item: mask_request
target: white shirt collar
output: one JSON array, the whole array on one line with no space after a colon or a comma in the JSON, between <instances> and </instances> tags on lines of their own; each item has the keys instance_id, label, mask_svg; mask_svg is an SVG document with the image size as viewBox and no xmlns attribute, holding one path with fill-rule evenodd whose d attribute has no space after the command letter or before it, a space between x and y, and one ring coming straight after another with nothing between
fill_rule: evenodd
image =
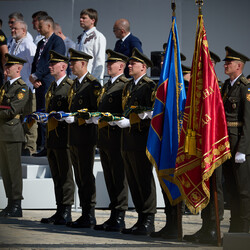
<instances>
[{"instance_id":1,"label":"white shirt collar","mask_svg":"<svg viewBox=\"0 0 250 250\"><path fill-rule=\"evenodd\" d=\"M230 81L232 87L234 84L241 75L240 73L239 77L238 75L234 80Z\"/></svg>"},{"instance_id":2,"label":"white shirt collar","mask_svg":"<svg viewBox=\"0 0 250 250\"><path fill-rule=\"evenodd\" d=\"M137 84L143 76L147 75L145 74L141 76L135 80L134 79L135 85L137 85Z\"/></svg>"},{"instance_id":3,"label":"white shirt collar","mask_svg":"<svg viewBox=\"0 0 250 250\"><path fill-rule=\"evenodd\" d=\"M121 76L123 73L119 75L112 78L111 79L111 83L113 84L117 78Z\"/></svg>"},{"instance_id":4,"label":"white shirt collar","mask_svg":"<svg viewBox=\"0 0 250 250\"><path fill-rule=\"evenodd\" d=\"M80 79L77 80L81 83L85 77L88 73L87 71Z\"/></svg>"},{"instance_id":5,"label":"white shirt collar","mask_svg":"<svg viewBox=\"0 0 250 250\"><path fill-rule=\"evenodd\" d=\"M96 28L94 25L94 27L86 31L83 32L87 34L85 35L88 35L97 29Z\"/></svg>"},{"instance_id":6,"label":"white shirt collar","mask_svg":"<svg viewBox=\"0 0 250 250\"><path fill-rule=\"evenodd\" d=\"M10 81L10 85L14 82L20 78L22 77L20 75L19 77L9 80Z\"/></svg>"},{"instance_id":7,"label":"white shirt collar","mask_svg":"<svg viewBox=\"0 0 250 250\"><path fill-rule=\"evenodd\" d=\"M123 43L125 40L131 33L129 32L126 36L122 38Z\"/></svg>"},{"instance_id":8,"label":"white shirt collar","mask_svg":"<svg viewBox=\"0 0 250 250\"><path fill-rule=\"evenodd\" d=\"M66 73L65 75L56 81L57 86L61 85L60 84L66 76Z\"/></svg>"}]
</instances>

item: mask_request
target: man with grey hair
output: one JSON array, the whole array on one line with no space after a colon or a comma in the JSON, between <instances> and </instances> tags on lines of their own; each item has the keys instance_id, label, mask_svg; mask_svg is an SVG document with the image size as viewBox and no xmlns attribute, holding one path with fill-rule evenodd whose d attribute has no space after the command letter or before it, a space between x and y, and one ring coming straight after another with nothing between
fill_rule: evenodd
<instances>
[{"instance_id":1,"label":"man with grey hair","mask_svg":"<svg viewBox=\"0 0 250 250\"><path fill-rule=\"evenodd\" d=\"M15 41L14 45L11 48L9 52L12 55L18 56L26 61L23 66L21 73L22 78L26 83L29 88L29 100L25 107L24 115L30 114L36 110L35 99L35 91L33 87L33 84L29 81L29 77L31 70L33 59L36 52L36 46L27 36L27 24L23 21L18 20L13 23L11 31L12 36ZM28 156L36 152L37 128L37 124L34 124L29 130L26 124L24 124L24 130L26 139L22 155Z\"/></svg>"},{"instance_id":2,"label":"man with grey hair","mask_svg":"<svg viewBox=\"0 0 250 250\"><path fill-rule=\"evenodd\" d=\"M20 20L18 21L23 21L24 19L23 15L21 14L23 13L18 12L14 12L9 15L9 19L8 23L11 31L13 25L15 21ZM7 40L8 49L10 50L13 45L14 47L15 41L15 40L11 35ZM31 34L27 31L27 38L31 40L32 42L33 40L33 38Z\"/></svg>"},{"instance_id":3,"label":"man with grey hair","mask_svg":"<svg viewBox=\"0 0 250 250\"><path fill-rule=\"evenodd\" d=\"M141 41L130 33L130 24L128 20L126 19L119 19L114 23L113 30L113 31L115 35L118 39L115 45L114 51L121 53L125 55L130 58L131 57L133 48L137 48L139 51L143 53ZM124 73L126 77L130 77L128 68L128 64L125 69Z\"/></svg>"}]
</instances>

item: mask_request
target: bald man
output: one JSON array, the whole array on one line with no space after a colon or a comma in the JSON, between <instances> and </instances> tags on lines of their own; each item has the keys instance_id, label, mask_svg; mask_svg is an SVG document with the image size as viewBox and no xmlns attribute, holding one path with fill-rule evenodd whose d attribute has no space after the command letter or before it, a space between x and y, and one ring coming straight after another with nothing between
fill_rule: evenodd
<instances>
[{"instance_id":1,"label":"bald man","mask_svg":"<svg viewBox=\"0 0 250 250\"><path fill-rule=\"evenodd\" d=\"M141 41L130 33L130 24L128 20L126 19L118 19L115 23L114 22L113 31L115 35L118 39L115 45L114 51L121 53L125 55L130 58L131 57L133 48L137 48L139 51L143 53ZM124 73L126 77L131 78L131 76L129 75L128 64L125 69Z\"/></svg>"}]
</instances>

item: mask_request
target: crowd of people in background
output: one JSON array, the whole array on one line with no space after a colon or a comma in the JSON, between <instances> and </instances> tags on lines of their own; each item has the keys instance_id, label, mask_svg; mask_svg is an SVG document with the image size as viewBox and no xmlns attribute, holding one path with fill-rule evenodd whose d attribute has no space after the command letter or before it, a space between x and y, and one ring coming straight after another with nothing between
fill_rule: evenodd
<instances>
[{"instance_id":1,"label":"crowd of people in background","mask_svg":"<svg viewBox=\"0 0 250 250\"><path fill-rule=\"evenodd\" d=\"M92 228L99 230L121 232L125 234L146 235L168 239L177 239L177 206L171 206L166 194L162 189L165 204L166 224L159 232L155 232L154 221L156 210L156 191L152 169L152 165L146 155L147 136L152 116L151 112L141 111L137 116L131 115L113 122L101 121L99 117L80 118L72 115L60 120L55 124L35 122L31 127L21 121L25 116L36 111L46 112L57 111L72 113L84 108L91 112L108 112L122 117L125 110L132 106L151 107L153 109L157 84L147 76L147 69L153 66L152 61L143 53L141 41L130 32L130 22L124 18L116 20L113 26L114 35L118 39L113 49L106 49L106 37L97 29L98 13L93 9L85 9L80 12L80 27L84 30L75 41L64 35L62 27L45 11L35 12L32 16L33 29L37 31L36 38L32 37L22 14L18 12L10 13L8 23L12 34L8 39L0 28L0 156L0 168L8 201L7 207L0 212L0 216L9 217L22 217L22 179L21 156L47 156L53 180L57 208L55 214L48 218L42 218L40 223L50 223L76 228ZM219 220L223 219L224 206L222 184L222 169L230 196L231 216L229 232L249 232L250 220L250 185L248 179L250 175L250 144L249 140L250 104L250 82L243 75L244 64L249 61L248 57L226 46L225 73L229 78L222 87L222 93L228 126L232 154L232 158L216 170L219 205ZM97 145L99 151L106 185L110 200L109 207L111 211L109 219L102 224L97 224L95 215L96 195L95 178L93 174L94 159ZM202 228L193 235L186 235L184 239L191 242L216 243L216 228L214 207L212 201L202 213ZM125 227L125 213L128 208L128 187L129 187L138 217L137 222L130 228ZM82 214L76 221L72 221L71 207L74 202L74 188L73 171L77 186ZM190 78L191 68L182 64L186 92ZM221 60L216 54L210 51L211 59L214 65ZM110 80L104 84L105 67ZM187 59L181 54L182 61Z\"/></svg>"}]
</instances>

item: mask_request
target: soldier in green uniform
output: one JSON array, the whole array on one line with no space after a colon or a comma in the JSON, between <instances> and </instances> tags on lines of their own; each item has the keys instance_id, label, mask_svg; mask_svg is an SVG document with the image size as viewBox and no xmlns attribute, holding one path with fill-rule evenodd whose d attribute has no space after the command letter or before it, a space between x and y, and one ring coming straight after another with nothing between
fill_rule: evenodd
<instances>
[{"instance_id":1,"label":"soldier in green uniform","mask_svg":"<svg viewBox=\"0 0 250 250\"><path fill-rule=\"evenodd\" d=\"M67 140L68 138L68 124L64 121L59 122L54 118L49 118L47 125L47 155L54 184L54 188L57 207L57 210L55 214L48 218L42 218L41 223L53 223L56 225L62 225L72 221L71 214L71 206L74 202L74 185L70 153ZM50 52L49 70L51 74L56 79L51 84L46 95L46 112L49 113L53 111L61 111L68 112L68 93L73 81L66 74L69 59L66 57L52 50Z\"/></svg>"},{"instance_id":2,"label":"soldier in green uniform","mask_svg":"<svg viewBox=\"0 0 250 250\"><path fill-rule=\"evenodd\" d=\"M21 154L22 144L24 141L24 133L21 121L21 116L29 97L29 93L28 88L24 81L22 80L20 75L23 65L26 61L18 57L12 56L9 54L5 54L6 62L5 67L5 71L10 80L3 85L0 90L0 164L0 168L6 195L8 202L7 207L0 212L0 216L13 217L22 217L21 199L23 199L22 192L22 177Z\"/></svg>"},{"instance_id":3,"label":"soldier in green uniform","mask_svg":"<svg viewBox=\"0 0 250 250\"><path fill-rule=\"evenodd\" d=\"M96 143L97 139L97 128L95 124L86 122L85 120L79 119L73 116L69 116L64 120L71 125L69 125L69 141L71 158L74 169L75 178L78 188L80 203L81 208L82 206L82 216L75 221L66 225L76 228L93 228L96 224L95 214L96 194L95 178L93 174L93 169ZM93 57L83 52L77 51L73 49L69 49L72 73L77 76L69 92L69 112L76 112L81 109L86 108L90 112L97 112L97 99L100 94L101 86L97 79L88 72L87 69L88 61Z\"/></svg>"},{"instance_id":4,"label":"soldier in green uniform","mask_svg":"<svg viewBox=\"0 0 250 250\"><path fill-rule=\"evenodd\" d=\"M242 74L245 63L250 60L248 57L236 51L229 47L225 47L226 53L224 68L225 73L230 78L226 80L221 91L224 104L231 150L232 158L226 161L223 165L223 171L226 187L229 194L231 215L229 232L233 233L236 232L249 232L250 218L250 150L250 83Z\"/></svg>"},{"instance_id":5,"label":"soldier in green uniform","mask_svg":"<svg viewBox=\"0 0 250 250\"><path fill-rule=\"evenodd\" d=\"M122 120L120 126L123 127L122 136L122 154L124 161L127 178L132 197L138 216L138 222L130 228L121 230L123 234L148 235L155 230L154 225L154 218L156 211L156 192L154 179L152 171L152 166L146 155L146 150L147 138L151 119L140 119L138 115L131 114L129 120L126 118ZM129 60L129 74L134 78L126 84L123 91L123 106L125 111L132 106L148 107L152 107L154 102L154 94L155 84L146 74L148 67L152 67L152 62L144 55L138 49L134 48L130 59Z\"/></svg>"},{"instance_id":6,"label":"soldier in green uniform","mask_svg":"<svg viewBox=\"0 0 250 250\"><path fill-rule=\"evenodd\" d=\"M97 225L93 228L97 230L116 231L121 231L125 226L124 218L128 205L128 188L123 161L121 154L121 128L118 126L112 126L105 121L99 122L98 141L97 145L100 151L100 156L107 188L110 200L109 208L111 209L111 214L109 219L100 225ZM98 100L98 111L103 112L108 112L121 117L123 112L122 105L122 93L125 83L129 81L124 75L124 69L129 58L120 53L111 50L107 50L107 72L110 77L109 81L104 86Z\"/></svg>"}]
</instances>

